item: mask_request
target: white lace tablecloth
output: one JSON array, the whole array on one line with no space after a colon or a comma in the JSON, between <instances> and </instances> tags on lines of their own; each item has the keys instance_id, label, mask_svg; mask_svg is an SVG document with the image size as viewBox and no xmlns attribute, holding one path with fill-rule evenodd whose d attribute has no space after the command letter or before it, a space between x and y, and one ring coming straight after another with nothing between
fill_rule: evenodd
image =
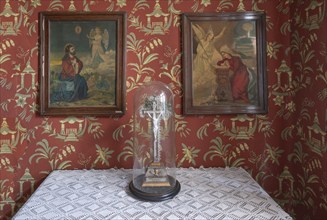
<instances>
[{"instance_id":1,"label":"white lace tablecloth","mask_svg":"<svg viewBox=\"0 0 327 220\"><path fill-rule=\"evenodd\" d=\"M277 204L253 179L243 168L208 168L198 169L178 168L176 174L176 179L181 183L181 191L173 199L160 202L148 202L140 201L132 197L127 186L132 178L132 170L120 169L98 170L58 170L51 173L12 219L18 220L23 219L61 219L124 219L128 220L133 219L219 219L234 220L238 219L247 220L258 219L262 220L293 219L277 205Z\"/></svg>"}]
</instances>

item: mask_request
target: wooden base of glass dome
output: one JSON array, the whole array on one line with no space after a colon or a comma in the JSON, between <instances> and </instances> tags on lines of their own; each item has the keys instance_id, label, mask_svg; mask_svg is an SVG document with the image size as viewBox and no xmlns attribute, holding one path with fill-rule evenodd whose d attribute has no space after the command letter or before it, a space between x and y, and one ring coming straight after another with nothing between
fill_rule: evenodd
<instances>
[{"instance_id":1,"label":"wooden base of glass dome","mask_svg":"<svg viewBox=\"0 0 327 220\"><path fill-rule=\"evenodd\" d=\"M171 199L179 193L181 186L178 180L170 176L168 176L170 182L173 183L171 187L141 187L145 177L145 175L141 175L134 179L134 182L132 181L130 182L129 187L130 192L137 198L142 200L149 201L162 201L166 200ZM135 185L134 184L141 186L139 188L135 187Z\"/></svg>"}]
</instances>

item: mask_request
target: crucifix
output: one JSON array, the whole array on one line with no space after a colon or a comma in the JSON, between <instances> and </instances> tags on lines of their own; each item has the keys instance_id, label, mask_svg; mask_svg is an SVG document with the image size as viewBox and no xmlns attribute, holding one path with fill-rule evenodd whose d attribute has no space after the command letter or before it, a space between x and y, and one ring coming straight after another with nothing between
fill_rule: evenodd
<instances>
[{"instance_id":1,"label":"crucifix","mask_svg":"<svg viewBox=\"0 0 327 220\"><path fill-rule=\"evenodd\" d=\"M138 89L137 93L134 96L134 108L133 129L134 135L133 142L134 146L133 151L133 157L134 161L133 170L133 179L129 185L130 192L138 198L149 201L161 201L173 198L180 190L180 184L175 177L176 164L175 139L174 93L166 84L156 81L151 81Z\"/></svg>"},{"instance_id":2,"label":"crucifix","mask_svg":"<svg viewBox=\"0 0 327 220\"><path fill-rule=\"evenodd\" d=\"M161 153L162 149L160 141L161 137L161 130L160 125L161 121L166 119L170 117L171 113L167 107L166 101L166 97L164 95L155 96L147 97L143 106L140 110L141 117L148 117L152 122L153 146L153 161L147 169L146 177L145 182L142 186L169 186L169 182L167 180L167 174L162 166L161 161Z\"/></svg>"}]
</instances>

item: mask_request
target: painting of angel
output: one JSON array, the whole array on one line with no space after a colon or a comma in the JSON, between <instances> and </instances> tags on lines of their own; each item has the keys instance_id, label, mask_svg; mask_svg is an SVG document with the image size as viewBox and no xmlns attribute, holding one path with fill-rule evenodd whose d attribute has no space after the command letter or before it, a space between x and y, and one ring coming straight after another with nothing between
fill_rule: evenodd
<instances>
[{"instance_id":1,"label":"painting of angel","mask_svg":"<svg viewBox=\"0 0 327 220\"><path fill-rule=\"evenodd\" d=\"M89 44L91 48L91 62L93 66L95 66L102 62L106 62L108 57L104 55L106 50L107 52L109 45L109 34L107 29L101 30L101 28L99 27L94 27L96 28L92 28L88 36L89 40Z\"/></svg>"},{"instance_id":2,"label":"painting of angel","mask_svg":"<svg viewBox=\"0 0 327 220\"><path fill-rule=\"evenodd\" d=\"M223 27L219 33L215 35L211 25L209 27L206 31L198 24L192 24L192 29L194 33L197 44L196 50L193 62L193 79L195 92L194 101L197 103L204 101L202 95L200 95L204 88L210 87L210 88L214 87L213 82L215 82L215 74L216 64L217 60L221 60L222 56L215 46L217 41L222 37L226 27Z\"/></svg>"},{"instance_id":3,"label":"painting of angel","mask_svg":"<svg viewBox=\"0 0 327 220\"><path fill-rule=\"evenodd\" d=\"M102 114L107 114L115 109L114 114L122 113L124 104L123 100L125 84L124 79L124 62L125 32L126 27L125 20L125 13L84 13L44 12L41 16L41 20L48 20L52 24L42 28L41 36L42 51L47 65L41 66L44 72L44 82L41 87L45 92L45 96L42 96L41 107L49 109L56 114L67 114L67 112L77 114L98 114L97 111ZM89 111L94 108L96 111ZM47 39L43 36L49 36Z\"/></svg>"},{"instance_id":4,"label":"painting of angel","mask_svg":"<svg viewBox=\"0 0 327 220\"><path fill-rule=\"evenodd\" d=\"M257 113L266 111L266 103L267 95L264 52L265 48L265 28L264 13L260 12L239 12L235 13L211 13L207 14L187 13L183 14L183 47L184 57L183 61L184 67L183 72L185 97L184 100L184 114L196 114L200 113L209 114L213 114L217 112L231 114L235 113L250 112Z\"/></svg>"}]
</instances>

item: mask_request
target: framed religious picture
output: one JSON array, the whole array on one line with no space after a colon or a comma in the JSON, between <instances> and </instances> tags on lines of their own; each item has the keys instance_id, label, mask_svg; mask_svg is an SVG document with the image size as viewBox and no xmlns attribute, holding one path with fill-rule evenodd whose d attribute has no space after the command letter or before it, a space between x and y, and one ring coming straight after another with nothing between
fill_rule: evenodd
<instances>
[{"instance_id":1,"label":"framed religious picture","mask_svg":"<svg viewBox=\"0 0 327 220\"><path fill-rule=\"evenodd\" d=\"M120 116L124 114L125 110L125 97L126 93L125 80L126 24L126 12L116 12L112 13L102 12L89 13L89 12L74 13L68 12L40 12L40 35L40 114L46 116L74 115L79 116Z\"/></svg>"},{"instance_id":2,"label":"framed religious picture","mask_svg":"<svg viewBox=\"0 0 327 220\"><path fill-rule=\"evenodd\" d=\"M183 63L183 87L184 91L183 108L183 113L187 115L196 114L229 114L252 113L267 113L267 89L266 66L266 51L265 16L264 12L235 12L231 13L186 13L182 15Z\"/></svg>"}]
</instances>

